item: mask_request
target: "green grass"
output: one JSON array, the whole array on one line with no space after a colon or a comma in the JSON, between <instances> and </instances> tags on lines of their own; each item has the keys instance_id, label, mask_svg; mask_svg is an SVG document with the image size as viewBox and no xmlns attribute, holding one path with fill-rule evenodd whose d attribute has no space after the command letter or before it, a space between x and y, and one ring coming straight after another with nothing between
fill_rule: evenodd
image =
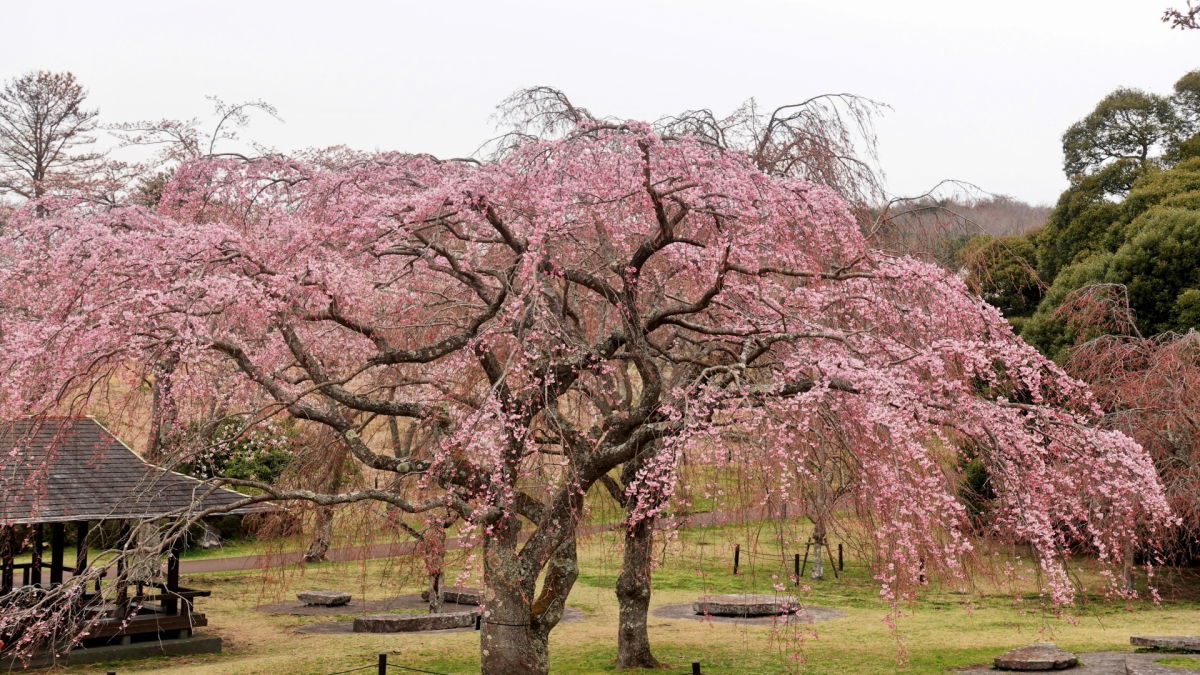
<instances>
[{"instance_id":1,"label":"green grass","mask_svg":"<svg viewBox=\"0 0 1200 675\"><path fill-rule=\"evenodd\" d=\"M1013 647L1048 638L1073 651L1130 650L1129 634L1186 634L1200 624L1200 604L1193 599L1168 600L1159 605L1147 602L1109 603L1093 597L1073 611L1069 621L1042 606L1031 588L1020 589L1023 599L1014 600L986 576L966 595L933 586L918 601L904 607L896 631L886 625L891 609L882 602L870 573L848 550L847 569L840 579L804 580L809 589L797 593L803 603L841 609L847 616L800 630L650 617L650 633L657 658L674 666L671 670L643 671L642 675L684 673L692 661L700 661L706 674L747 675L765 673L945 673L947 669L989 663L994 656ZM263 573L233 572L187 576L186 585L213 589L213 597L197 602L211 623L205 630L226 639L225 654L122 663L108 669L124 673L220 673L320 675L371 664L379 652L389 652L394 663L441 673L478 673L479 662L477 633L309 635L292 632L299 625L347 618L351 615L322 617L274 616L253 610L254 606L292 598L304 588L341 588L361 599L374 600L418 591L424 583L409 561L378 560L354 563L325 563ZM687 529L656 548L661 564L655 572L652 607L691 602L702 593L773 592L772 585L790 573L791 558L807 535L806 522L796 520L781 531L768 523ZM580 547L580 576L568 604L584 612L586 620L559 624L551 636L552 672L584 675L615 672L616 603L611 589L620 564L620 534L611 532L589 537ZM743 557L739 576L730 574L734 543L742 544ZM1200 586L1192 576L1176 581L1179 588ZM1083 564L1080 578L1094 583L1094 573ZM782 550L774 541L779 533L787 536ZM97 672L95 667L70 672ZM459 583L452 573L446 583Z\"/></svg>"},{"instance_id":2,"label":"green grass","mask_svg":"<svg viewBox=\"0 0 1200 675\"><path fill-rule=\"evenodd\" d=\"M186 550L180 557L184 560L191 560L248 556L279 549L288 550L293 550L298 546L302 546L307 543L299 540L290 540L286 541L276 540L265 542L252 539L244 539L221 546L209 549L204 549L197 547ZM64 561L68 566L73 565L76 559L76 546L64 546ZM15 563L27 563L31 561L31 554L27 551L14 557ZM50 560L50 552L48 544L43 552L43 562L48 564ZM93 548L89 552L93 560L99 551Z\"/></svg>"},{"instance_id":3,"label":"green grass","mask_svg":"<svg viewBox=\"0 0 1200 675\"><path fill-rule=\"evenodd\" d=\"M1156 664L1179 668L1188 671L1200 671L1200 659L1185 657L1167 657L1155 660Z\"/></svg>"}]
</instances>

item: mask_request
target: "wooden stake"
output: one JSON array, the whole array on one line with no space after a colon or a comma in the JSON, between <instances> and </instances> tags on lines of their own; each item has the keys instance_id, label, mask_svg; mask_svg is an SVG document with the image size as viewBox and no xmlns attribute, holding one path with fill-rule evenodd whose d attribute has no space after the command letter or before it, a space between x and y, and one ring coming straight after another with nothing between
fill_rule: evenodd
<instances>
[{"instance_id":1,"label":"wooden stake","mask_svg":"<svg viewBox=\"0 0 1200 675\"><path fill-rule=\"evenodd\" d=\"M61 584L63 579L65 537L65 524L61 522L51 523L51 556L49 582L53 586Z\"/></svg>"}]
</instances>

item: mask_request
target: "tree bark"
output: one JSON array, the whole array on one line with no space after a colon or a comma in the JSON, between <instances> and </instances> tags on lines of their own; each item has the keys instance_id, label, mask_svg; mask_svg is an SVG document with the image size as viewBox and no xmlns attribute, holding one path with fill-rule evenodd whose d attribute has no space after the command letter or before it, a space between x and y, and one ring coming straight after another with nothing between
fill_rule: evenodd
<instances>
[{"instance_id":1,"label":"tree bark","mask_svg":"<svg viewBox=\"0 0 1200 675\"><path fill-rule=\"evenodd\" d=\"M814 519L814 530L811 539L812 546L815 551L815 555L812 559L813 562L812 567L811 578L815 580L823 579L824 575L824 567L823 562L827 543L827 531L824 517L819 516Z\"/></svg>"},{"instance_id":2,"label":"tree bark","mask_svg":"<svg viewBox=\"0 0 1200 675\"><path fill-rule=\"evenodd\" d=\"M303 557L305 562L319 562L327 560L326 555L331 545L334 515L333 508L328 506L319 506L316 512L316 520L313 537L308 548Z\"/></svg>"},{"instance_id":3,"label":"tree bark","mask_svg":"<svg viewBox=\"0 0 1200 675\"><path fill-rule=\"evenodd\" d=\"M548 633L532 628L530 621L529 600L519 589L508 588L489 588L489 598L485 604L486 612L482 626L481 649L481 675L549 675Z\"/></svg>"},{"instance_id":4,"label":"tree bark","mask_svg":"<svg viewBox=\"0 0 1200 675\"><path fill-rule=\"evenodd\" d=\"M514 532L485 544L484 569L485 596L480 641L482 675L547 675L549 671L548 639L550 632L562 617L566 598L578 575L574 538L571 534L556 550L546 567L546 575L541 593L533 599L538 569L522 562L514 550Z\"/></svg>"},{"instance_id":5,"label":"tree bark","mask_svg":"<svg viewBox=\"0 0 1200 675\"><path fill-rule=\"evenodd\" d=\"M327 560L327 553L333 540L334 510L331 506L318 506L316 513L313 537L304 556L305 562L319 562ZM342 443L334 443L331 455L326 458L325 473L321 476L318 484L320 489L332 493L341 488L344 478L346 450Z\"/></svg>"},{"instance_id":6,"label":"tree bark","mask_svg":"<svg viewBox=\"0 0 1200 675\"><path fill-rule=\"evenodd\" d=\"M651 596L651 583L654 518L641 518L632 524L628 524L637 501L626 495L626 536L624 542L623 562L615 590L619 605L618 644L618 667L623 669L660 667L651 650L648 634L648 612ZM647 456L645 453L624 466L622 472L622 484L628 486L641 469Z\"/></svg>"},{"instance_id":7,"label":"tree bark","mask_svg":"<svg viewBox=\"0 0 1200 675\"><path fill-rule=\"evenodd\" d=\"M428 608L430 613L442 612L443 602L441 583L443 574L445 555L445 532L440 521L435 518L430 520L417 545L417 549L422 558L429 582L428 589Z\"/></svg>"},{"instance_id":8,"label":"tree bark","mask_svg":"<svg viewBox=\"0 0 1200 675\"><path fill-rule=\"evenodd\" d=\"M177 413L172 395L172 380L178 360L176 356L170 356L166 360L156 363L153 368L151 415L151 423L149 443L146 454L146 460L152 463L161 463L168 453L171 437L177 433Z\"/></svg>"},{"instance_id":9,"label":"tree bark","mask_svg":"<svg viewBox=\"0 0 1200 675\"><path fill-rule=\"evenodd\" d=\"M443 592L441 584L442 573L428 575L429 583L427 590L428 594L428 611L432 614L440 613L443 608Z\"/></svg>"},{"instance_id":10,"label":"tree bark","mask_svg":"<svg viewBox=\"0 0 1200 675\"><path fill-rule=\"evenodd\" d=\"M653 519L642 519L628 529L624 545L623 565L616 584L616 593L619 605L618 648L618 667L623 669L632 668L654 668L662 666L652 654L648 634L648 612L651 596L651 574L653 535Z\"/></svg>"}]
</instances>

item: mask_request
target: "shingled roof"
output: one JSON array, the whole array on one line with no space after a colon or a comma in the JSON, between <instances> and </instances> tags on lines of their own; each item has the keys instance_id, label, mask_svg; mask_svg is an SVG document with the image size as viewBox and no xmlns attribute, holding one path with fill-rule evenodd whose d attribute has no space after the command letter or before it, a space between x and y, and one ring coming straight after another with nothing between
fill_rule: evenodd
<instances>
[{"instance_id":1,"label":"shingled roof","mask_svg":"<svg viewBox=\"0 0 1200 675\"><path fill-rule=\"evenodd\" d=\"M229 506L244 497L237 492L212 486L199 480L146 463L99 423L90 418L42 418L0 423L0 524L25 524L108 519L151 519L182 510L196 511L216 506ZM236 514L272 510L271 506L261 504L230 511Z\"/></svg>"}]
</instances>

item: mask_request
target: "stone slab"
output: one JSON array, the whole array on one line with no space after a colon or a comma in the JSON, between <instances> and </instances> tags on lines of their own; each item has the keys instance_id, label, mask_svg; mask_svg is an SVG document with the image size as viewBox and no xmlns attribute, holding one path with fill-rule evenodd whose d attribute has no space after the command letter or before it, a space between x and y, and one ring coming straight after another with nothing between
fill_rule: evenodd
<instances>
[{"instance_id":1,"label":"stone slab","mask_svg":"<svg viewBox=\"0 0 1200 675\"><path fill-rule=\"evenodd\" d=\"M1063 670L1078 665L1079 660L1075 654L1058 648L1056 644L1048 642L1039 642L1011 650L995 658L994 663L995 668L1002 670L1021 671L1036 671Z\"/></svg>"},{"instance_id":2,"label":"stone slab","mask_svg":"<svg viewBox=\"0 0 1200 675\"><path fill-rule=\"evenodd\" d=\"M1134 646L1157 649L1167 651L1200 652L1200 636L1132 636L1129 641Z\"/></svg>"},{"instance_id":3,"label":"stone slab","mask_svg":"<svg viewBox=\"0 0 1200 675\"><path fill-rule=\"evenodd\" d=\"M805 605L793 613L754 617L740 616L721 616L709 614L695 614L693 603L680 603L656 607L650 611L650 615L659 618L708 622L769 626L784 625L803 625L846 617L844 612L829 608Z\"/></svg>"},{"instance_id":4,"label":"stone slab","mask_svg":"<svg viewBox=\"0 0 1200 675\"><path fill-rule=\"evenodd\" d=\"M306 605L319 606L327 606L331 607L347 605L351 600L352 596L348 593L340 591L328 590L312 590L303 592L297 593L297 598Z\"/></svg>"},{"instance_id":5,"label":"stone slab","mask_svg":"<svg viewBox=\"0 0 1200 675\"><path fill-rule=\"evenodd\" d=\"M728 594L701 596L693 605L693 612L698 615L729 616L744 617L777 616L794 612L800 607L795 597L760 594Z\"/></svg>"},{"instance_id":6,"label":"stone slab","mask_svg":"<svg viewBox=\"0 0 1200 675\"><path fill-rule=\"evenodd\" d=\"M1077 653L1081 665L1064 672L1076 675L1158 675L1163 671L1154 669L1168 667L1153 662L1167 655L1160 652L1103 651ZM995 675L998 671L990 663L950 671L964 675ZM1177 675L1194 672L1171 667L1170 672ZM1183 657L1195 659L1196 665L1200 666L1200 655L1183 655Z\"/></svg>"},{"instance_id":7,"label":"stone slab","mask_svg":"<svg viewBox=\"0 0 1200 675\"><path fill-rule=\"evenodd\" d=\"M219 636L205 635L194 635L187 638L152 640L123 645L117 644L74 649L56 659L52 654L35 655L28 664L0 658L0 668L5 672L11 670L20 670L24 667L33 668L41 668L53 666L76 665L133 659L141 659L162 656L174 656L210 653L220 653L222 649L222 640Z\"/></svg>"},{"instance_id":8,"label":"stone slab","mask_svg":"<svg viewBox=\"0 0 1200 675\"><path fill-rule=\"evenodd\" d=\"M353 622L353 633L381 633L414 632L451 629L473 626L477 612L455 612L451 613L417 614L379 614L356 617Z\"/></svg>"},{"instance_id":9,"label":"stone slab","mask_svg":"<svg viewBox=\"0 0 1200 675\"><path fill-rule=\"evenodd\" d=\"M354 621L347 620L343 621L312 623L306 623L294 628L292 632L303 634L349 634L354 632ZM575 622L582 621L586 618L582 611L576 608L567 606L564 611L562 622ZM446 632L471 632L476 631L473 620L471 623L460 627L445 629ZM414 594L413 599L419 597ZM430 631L434 633L443 631ZM469 613L474 617L474 612ZM693 618L689 613L689 618Z\"/></svg>"},{"instance_id":10,"label":"stone slab","mask_svg":"<svg viewBox=\"0 0 1200 675\"><path fill-rule=\"evenodd\" d=\"M442 589L442 596L444 602L467 605L482 605L482 591L474 588L454 586L447 586ZM429 596L429 591L425 590L421 592L421 599L428 602Z\"/></svg>"}]
</instances>

